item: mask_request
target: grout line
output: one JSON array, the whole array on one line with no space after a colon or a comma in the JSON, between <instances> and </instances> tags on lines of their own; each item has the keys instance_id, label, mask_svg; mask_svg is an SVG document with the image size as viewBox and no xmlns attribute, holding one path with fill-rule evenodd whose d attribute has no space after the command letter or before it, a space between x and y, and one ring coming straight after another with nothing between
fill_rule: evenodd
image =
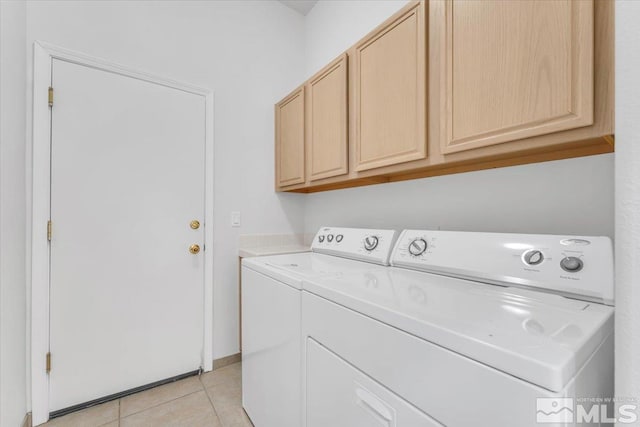
<instances>
[{"instance_id":1,"label":"grout line","mask_svg":"<svg viewBox=\"0 0 640 427\"><path fill-rule=\"evenodd\" d=\"M213 410L215 416L218 420L221 426L224 427L225 427L225 425L222 420L218 414L212 399L210 395L209 394L208 390L205 386L205 393L208 399Z\"/></svg>"}]
</instances>

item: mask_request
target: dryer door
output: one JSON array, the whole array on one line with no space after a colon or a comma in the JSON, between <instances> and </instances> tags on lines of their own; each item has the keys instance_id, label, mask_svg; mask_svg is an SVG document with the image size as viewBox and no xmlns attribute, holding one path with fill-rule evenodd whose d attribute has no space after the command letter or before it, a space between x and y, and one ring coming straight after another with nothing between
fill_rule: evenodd
<instances>
[{"instance_id":1,"label":"dryer door","mask_svg":"<svg viewBox=\"0 0 640 427\"><path fill-rule=\"evenodd\" d=\"M307 338L307 427L373 427L429 427L442 425L401 398L388 390L324 347L311 338Z\"/></svg>"}]
</instances>

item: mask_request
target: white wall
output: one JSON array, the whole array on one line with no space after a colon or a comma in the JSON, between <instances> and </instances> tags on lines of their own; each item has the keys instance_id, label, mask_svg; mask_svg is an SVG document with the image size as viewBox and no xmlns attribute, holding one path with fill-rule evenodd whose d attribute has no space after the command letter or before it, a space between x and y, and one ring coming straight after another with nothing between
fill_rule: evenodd
<instances>
[{"instance_id":1,"label":"white wall","mask_svg":"<svg viewBox=\"0 0 640 427\"><path fill-rule=\"evenodd\" d=\"M2 0L0 7L0 237L0 426L19 426L27 411L26 382L26 312L25 259L25 123L26 60L25 41L25 3L21 1L6 2Z\"/></svg>"},{"instance_id":2,"label":"white wall","mask_svg":"<svg viewBox=\"0 0 640 427\"><path fill-rule=\"evenodd\" d=\"M620 397L634 397L640 400L640 119L640 87L638 77L640 66L640 26L640 5L636 2L622 2L616 2L616 163L615 167L616 249L616 395Z\"/></svg>"},{"instance_id":3,"label":"white wall","mask_svg":"<svg viewBox=\"0 0 640 427\"><path fill-rule=\"evenodd\" d=\"M439 227L444 229L536 233L584 234L613 236L613 154L498 169L312 194L307 196L305 211L305 228L309 233L322 225L362 226L403 228L412 227ZM320 1L307 16L305 29L307 75L311 75L404 5L405 1L346 1Z\"/></svg>"},{"instance_id":4,"label":"white wall","mask_svg":"<svg viewBox=\"0 0 640 427\"><path fill-rule=\"evenodd\" d=\"M306 77L309 77L319 70L329 62L355 43L376 26L381 23L407 3L407 0L344 0L340 1L320 0L305 17L305 47Z\"/></svg>"},{"instance_id":5,"label":"white wall","mask_svg":"<svg viewBox=\"0 0 640 427\"><path fill-rule=\"evenodd\" d=\"M239 233L266 232L282 233L303 231L303 197L295 194L275 194L273 188L273 103L303 79L303 16L274 1L29 1L27 7L27 41L29 50L36 39L173 79L213 89L215 93L215 207L214 246L208 256L214 257L214 359L238 352L238 326L237 237ZM243 228L230 228L231 211L241 211Z\"/></svg>"},{"instance_id":6,"label":"white wall","mask_svg":"<svg viewBox=\"0 0 640 427\"><path fill-rule=\"evenodd\" d=\"M443 176L314 194L308 196L305 218L308 230L316 230L320 225L361 226L379 228L438 228L447 230L597 235L613 236L613 155L606 155Z\"/></svg>"}]
</instances>

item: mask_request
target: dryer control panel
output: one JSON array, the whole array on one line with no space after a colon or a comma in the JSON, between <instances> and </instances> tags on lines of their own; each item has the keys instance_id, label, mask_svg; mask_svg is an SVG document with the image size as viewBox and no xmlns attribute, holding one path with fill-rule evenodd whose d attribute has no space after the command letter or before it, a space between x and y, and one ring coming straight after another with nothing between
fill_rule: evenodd
<instances>
[{"instance_id":1,"label":"dryer control panel","mask_svg":"<svg viewBox=\"0 0 640 427\"><path fill-rule=\"evenodd\" d=\"M404 230L399 237L392 254L390 265L507 286L516 286L535 289L578 299L614 305L613 254L611 240L607 237L600 237L463 232L446 231Z\"/></svg>"},{"instance_id":2,"label":"dryer control panel","mask_svg":"<svg viewBox=\"0 0 640 427\"><path fill-rule=\"evenodd\" d=\"M389 265L389 258L398 233L394 230L350 228L330 227L321 227L314 238L311 248L314 252L322 253L385 265Z\"/></svg>"}]
</instances>

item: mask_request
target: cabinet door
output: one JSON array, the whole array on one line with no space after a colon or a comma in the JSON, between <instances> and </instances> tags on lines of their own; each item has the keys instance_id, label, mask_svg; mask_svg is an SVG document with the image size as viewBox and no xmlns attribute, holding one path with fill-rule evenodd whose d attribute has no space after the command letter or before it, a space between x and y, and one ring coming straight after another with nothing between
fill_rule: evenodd
<instances>
[{"instance_id":1,"label":"cabinet door","mask_svg":"<svg viewBox=\"0 0 640 427\"><path fill-rule=\"evenodd\" d=\"M356 45L354 54L355 60L355 98L354 102L356 132L355 168L359 171L425 158L427 154L426 145L426 55L425 4L421 2L413 2L398 15L394 16L390 21L377 29Z\"/></svg>"},{"instance_id":2,"label":"cabinet door","mask_svg":"<svg viewBox=\"0 0 640 427\"><path fill-rule=\"evenodd\" d=\"M304 88L302 87L295 91L276 105L275 110L276 124L276 187L282 187L303 183L305 179L304 127Z\"/></svg>"},{"instance_id":3,"label":"cabinet door","mask_svg":"<svg viewBox=\"0 0 640 427\"><path fill-rule=\"evenodd\" d=\"M446 34L446 106L447 134L442 143L443 153L451 153L589 125L593 123L593 51L594 29L592 0L560 1L546 1L526 0L519 1L487 0L481 1L447 0L445 8Z\"/></svg>"},{"instance_id":4,"label":"cabinet door","mask_svg":"<svg viewBox=\"0 0 640 427\"><path fill-rule=\"evenodd\" d=\"M346 174L348 170L347 162L348 142L347 77L347 55L345 54L327 66L308 82L308 100L309 110L308 114L309 176L311 181Z\"/></svg>"}]
</instances>

